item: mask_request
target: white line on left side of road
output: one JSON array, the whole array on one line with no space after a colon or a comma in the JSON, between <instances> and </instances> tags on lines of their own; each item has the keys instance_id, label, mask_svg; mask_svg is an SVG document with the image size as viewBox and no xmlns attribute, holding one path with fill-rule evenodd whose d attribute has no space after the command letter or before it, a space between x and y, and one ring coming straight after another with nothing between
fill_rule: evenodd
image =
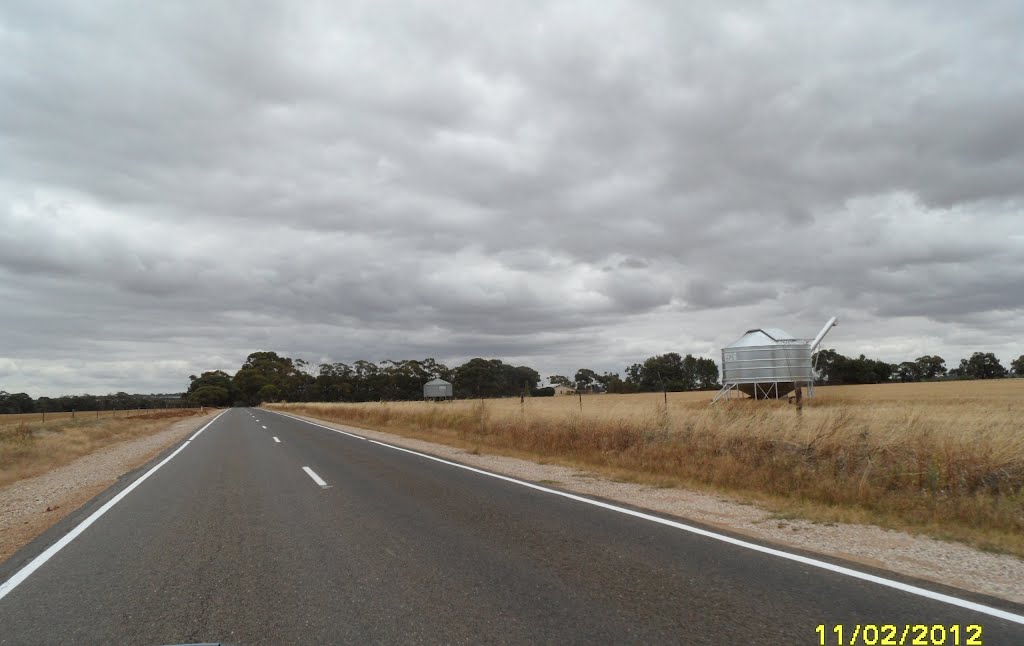
<instances>
[{"instance_id":1,"label":"white line on left side of road","mask_svg":"<svg viewBox=\"0 0 1024 646\"><path fill-rule=\"evenodd\" d=\"M159 469L171 460L186 447L203 431L215 422L226 410L219 414L168 456L124 489L69 532L63 537L40 554L0 586L0 599L2 599L33 573L77 537L110 509Z\"/></svg>"},{"instance_id":2,"label":"white line on left side of road","mask_svg":"<svg viewBox=\"0 0 1024 646\"><path fill-rule=\"evenodd\" d=\"M199 434L206 430L211 424L223 414L228 411L226 410L220 413L215 418L205 425L195 433L189 438L188 442L195 440Z\"/></svg>"},{"instance_id":3,"label":"white line on left side of road","mask_svg":"<svg viewBox=\"0 0 1024 646\"><path fill-rule=\"evenodd\" d=\"M274 436L273 439L275 443L280 443L281 441L278 437Z\"/></svg>"},{"instance_id":4,"label":"white line on left side of road","mask_svg":"<svg viewBox=\"0 0 1024 646\"><path fill-rule=\"evenodd\" d=\"M302 468L316 484L323 488L327 488L328 487L327 483L308 466L303 466Z\"/></svg>"}]
</instances>

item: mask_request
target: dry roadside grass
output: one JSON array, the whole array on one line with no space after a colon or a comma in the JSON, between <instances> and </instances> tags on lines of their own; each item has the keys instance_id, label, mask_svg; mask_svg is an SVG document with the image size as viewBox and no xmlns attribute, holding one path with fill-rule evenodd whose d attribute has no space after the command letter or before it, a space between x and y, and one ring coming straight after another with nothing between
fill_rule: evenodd
<instances>
[{"instance_id":1,"label":"dry roadside grass","mask_svg":"<svg viewBox=\"0 0 1024 646\"><path fill-rule=\"evenodd\" d=\"M828 400L857 400L880 401L922 402L940 401L949 402L972 400L993 403L1019 401L1024 397L1024 379L1016 378L1012 379L901 383L818 387L815 393Z\"/></svg>"},{"instance_id":2,"label":"dry roadside grass","mask_svg":"<svg viewBox=\"0 0 1024 646\"><path fill-rule=\"evenodd\" d=\"M73 421L69 416L42 423L37 415L35 420L15 423L0 424L0 487L22 479L38 475L67 464L80 457L116 443L148 435L163 429L175 420L204 415L198 409L167 409L140 412L128 417L102 417L98 419L89 415L77 416Z\"/></svg>"},{"instance_id":3,"label":"dry roadside grass","mask_svg":"<svg viewBox=\"0 0 1024 646\"><path fill-rule=\"evenodd\" d=\"M446 403L406 402L350 404L278 404L269 408L460 446L469 450L499 453L591 469L620 480L721 491L763 504L781 515L824 521L868 523L960 541L979 547L1024 557L1024 379L983 382L955 382L819 388L800 416L786 403L735 400L710 407L711 393L670 393L667 408L661 394L583 396L582 410L576 397L487 400Z\"/></svg>"},{"instance_id":4,"label":"dry roadside grass","mask_svg":"<svg viewBox=\"0 0 1024 646\"><path fill-rule=\"evenodd\" d=\"M79 421L94 420L98 419L143 416L155 413L180 409L122 409L118 410L87 411L67 412L57 412L35 413L0 414L0 427L24 423L43 422L49 423L61 420L73 419Z\"/></svg>"}]
</instances>

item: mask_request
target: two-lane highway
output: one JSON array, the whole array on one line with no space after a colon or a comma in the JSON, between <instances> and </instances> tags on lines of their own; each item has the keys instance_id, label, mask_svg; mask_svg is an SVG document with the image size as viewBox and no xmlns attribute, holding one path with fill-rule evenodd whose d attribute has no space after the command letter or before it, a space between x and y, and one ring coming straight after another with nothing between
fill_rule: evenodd
<instances>
[{"instance_id":1,"label":"two-lane highway","mask_svg":"<svg viewBox=\"0 0 1024 646\"><path fill-rule=\"evenodd\" d=\"M105 495L0 566L0 644L105 643L147 644L213 641L248 644L402 642L457 643L819 643L818 624L828 625L827 643L835 643L834 625L882 624L909 625L982 626L984 644L1024 643L1023 609L1008 603L942 590L909 591L845 573L842 566L780 556L747 543L681 529L677 522L615 506L598 504L465 468L268 411L236 408L225 413L47 559L47 549L113 498ZM967 602L957 605L941 598L942 593Z\"/></svg>"}]
</instances>

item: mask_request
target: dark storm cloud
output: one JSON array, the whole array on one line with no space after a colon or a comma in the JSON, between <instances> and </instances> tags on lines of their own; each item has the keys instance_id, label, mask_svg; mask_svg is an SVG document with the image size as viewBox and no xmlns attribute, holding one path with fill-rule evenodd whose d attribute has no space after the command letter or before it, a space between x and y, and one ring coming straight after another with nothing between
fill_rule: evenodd
<instances>
[{"instance_id":1,"label":"dark storm cloud","mask_svg":"<svg viewBox=\"0 0 1024 646\"><path fill-rule=\"evenodd\" d=\"M1023 8L1015 2L988 2L966 14L956 2L698 6L652 1L587 3L344 3L331 6L268 2L141 5L11 2L0 9L0 202L1 389L41 392L114 389L175 390L196 370L235 367L252 349L275 349L316 361L434 356L450 362L485 354L536 364L545 374L586 366L616 370L655 351L710 353L751 326L772 325L811 335L826 316L839 313L843 324L830 337L841 351L877 351L892 361L916 352L991 350L1010 358L1024 350L1012 331L1024 309L1022 215L1024 164Z\"/></svg>"}]
</instances>

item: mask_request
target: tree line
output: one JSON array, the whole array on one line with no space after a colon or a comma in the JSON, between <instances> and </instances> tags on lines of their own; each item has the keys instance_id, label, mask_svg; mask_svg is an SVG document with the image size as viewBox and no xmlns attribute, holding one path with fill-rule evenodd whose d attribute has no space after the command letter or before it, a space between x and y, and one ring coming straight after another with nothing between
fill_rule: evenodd
<instances>
[{"instance_id":1,"label":"tree line","mask_svg":"<svg viewBox=\"0 0 1024 646\"><path fill-rule=\"evenodd\" d=\"M816 359L817 385L873 384L891 382L913 382L950 379L994 379L1012 376L1024 377L1024 354L1012 361L1008 370L999 360L992 352L974 352L969 358L961 359L958 366L949 369L941 356L925 355L911 361L892 363L866 358L863 354L856 358L846 357L832 350L821 350Z\"/></svg>"},{"instance_id":2,"label":"tree line","mask_svg":"<svg viewBox=\"0 0 1024 646\"><path fill-rule=\"evenodd\" d=\"M420 399L424 383L437 377L453 383L456 396L463 398L554 395L553 387L540 387L540 373L527 366L515 366L496 359L474 358L452 369L432 358L420 360L386 360L376 364L362 359L351 364L333 363L314 366L301 359L283 357L274 352L252 352L234 375L218 370L191 376L185 394L130 394L122 392L97 396L88 394L33 398L25 393L10 393L0 389L0 414L163 408L186 404L211 406L252 405L267 401L330 401L349 402ZM912 361L889 363L865 357L850 358L830 349L820 351L816 361L817 385L867 384L955 379L991 379L1011 376L1024 377L1024 354L1012 361L1007 369L993 353L976 352L949 369L941 356L925 355ZM582 392L624 393L665 391L712 390L719 388L719 367L714 360L671 352L653 356L625 368L624 375L581 368L572 376L550 375L547 380L554 385L564 385Z\"/></svg>"},{"instance_id":3,"label":"tree line","mask_svg":"<svg viewBox=\"0 0 1024 646\"><path fill-rule=\"evenodd\" d=\"M638 392L712 390L719 388L719 367L713 359L696 358L689 354L684 357L677 353L671 352L650 357L643 362L630 365L625 370L625 379L621 378L618 373L606 372L599 374L592 370L584 368L577 371L573 380L561 375L551 375L548 380L555 385L562 385L584 392L632 393Z\"/></svg>"},{"instance_id":4,"label":"tree line","mask_svg":"<svg viewBox=\"0 0 1024 646\"><path fill-rule=\"evenodd\" d=\"M379 365L362 359L353 363L329 363L314 367L301 359L292 359L273 352L255 352L249 356L234 376L216 370L191 377L187 395L189 400L202 405L219 406L234 404L253 405L269 401L316 401L347 402L413 400L422 398L423 384L437 377L453 383L455 395L460 398L481 398L519 396L549 396L555 394L552 387L540 387L540 374L531 367L507 364L499 359L474 358L452 369L432 358L420 360L384 360ZM715 360L670 352L650 357L627 367L623 374L581 368L570 378L564 375L550 375L547 380L554 385L563 385L582 392L634 393L639 392L714 390L720 387L719 367ZM927 355L910 362L893 364L864 357L849 358L833 350L822 350L817 359L817 385L863 384L940 379L982 379L1004 377L1010 374L992 353L976 352L954 369L947 369L943 357ZM1024 359L1024 354L1010 365L1015 375L1024 376Z\"/></svg>"},{"instance_id":5,"label":"tree line","mask_svg":"<svg viewBox=\"0 0 1024 646\"><path fill-rule=\"evenodd\" d=\"M191 403L183 399L181 394L130 394L123 392L99 396L87 394L52 397L41 397L34 399L26 393L10 393L0 390L0 414L113 410L131 410L175 407Z\"/></svg>"},{"instance_id":6,"label":"tree line","mask_svg":"<svg viewBox=\"0 0 1024 646\"><path fill-rule=\"evenodd\" d=\"M379 365L362 359L353 363L328 363L314 367L303 360L281 356L274 352L256 352L249 355L234 376L220 370L191 375L186 397L191 401L207 406L253 405L269 401L331 401L354 402L386 400L413 400L422 398L423 384L436 378L452 382L456 396L463 398L481 398L519 396L549 396L555 394L551 387L540 387L541 375L531 367L508 364L499 359L474 358L452 369L432 358L420 360L384 360ZM631 392L712 389L718 387L718 366L713 360L669 353L655 356L627 368L625 380L617 373L599 373L585 368L576 371L574 381L555 375L548 379L554 384L563 383L587 392Z\"/></svg>"},{"instance_id":7,"label":"tree line","mask_svg":"<svg viewBox=\"0 0 1024 646\"><path fill-rule=\"evenodd\" d=\"M536 391L540 380L539 374L532 368L507 364L497 359L473 359L455 368L450 368L432 358L420 360L385 360L378 365L364 359L350 365L345 363L327 363L314 367L303 360L280 356L275 352L256 352L249 355L234 376L219 370L191 376L186 398L204 405L216 406L236 404L253 405L269 401L336 401L353 402L387 400L409 400L422 398L424 382L439 378L457 384L459 397L501 397Z\"/></svg>"}]
</instances>

